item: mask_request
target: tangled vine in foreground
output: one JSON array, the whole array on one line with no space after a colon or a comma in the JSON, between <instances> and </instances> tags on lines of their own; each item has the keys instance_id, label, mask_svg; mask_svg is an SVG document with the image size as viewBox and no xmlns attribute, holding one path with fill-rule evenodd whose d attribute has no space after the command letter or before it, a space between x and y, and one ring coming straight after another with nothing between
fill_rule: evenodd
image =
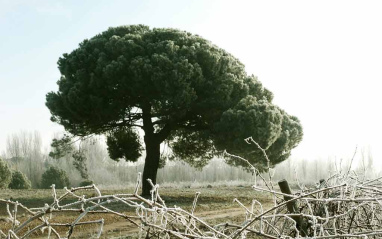
<instances>
[{"instance_id":1,"label":"tangled vine in foreground","mask_svg":"<svg viewBox=\"0 0 382 239\"><path fill-rule=\"evenodd\" d=\"M99 189L94 185L69 189L61 196L57 195L54 184L52 188L54 203L40 208L28 208L17 202L0 199L0 204L5 204L8 213L7 228L6 232L0 230L0 238L26 238L36 231L46 228L48 238L53 235L59 238L70 238L78 226L89 224L99 225L98 229L97 238L101 236L104 223L104 219L85 221L87 214L102 213L108 213L121 217L130 222L140 229L139 236L143 238L223 238L231 239L238 238L315 238L319 239L330 238L382 238L382 177L371 180L366 180L362 177L349 169L345 172L339 172L322 181L314 188L303 187L297 194L288 194L280 192L273 185L271 172L267 181L261 174L257 174L266 187L259 187L257 182L253 187L254 190L272 194L275 205L267 210L255 198L249 208L239 201L235 200L245 211L242 224L238 225L229 222L216 225L210 225L193 214L199 194L197 192L190 212L181 208L167 206L159 194L159 186L152 184L151 199L146 199L138 195L138 189L141 182L141 175L138 176L135 192L128 194L102 195ZM77 219L66 223L57 223L51 222L51 215L59 212L78 213ZM110 203L118 203L135 209L136 214L134 216L119 212L109 207ZM95 190L96 195L88 198L77 194L78 190ZM30 214L29 218L23 221L18 221L18 207ZM66 204L62 201L69 196L76 197L78 201ZM66 227L66 233L64 237L59 233L58 227ZM250 137L247 143L253 143L259 147ZM247 161L236 156L230 155L241 160Z\"/></svg>"}]
</instances>

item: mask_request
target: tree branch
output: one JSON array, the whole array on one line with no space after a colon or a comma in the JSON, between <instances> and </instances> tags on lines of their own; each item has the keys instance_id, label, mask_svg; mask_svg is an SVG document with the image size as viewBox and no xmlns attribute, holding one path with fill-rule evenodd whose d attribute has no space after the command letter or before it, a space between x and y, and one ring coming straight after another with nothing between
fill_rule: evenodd
<instances>
[{"instance_id":1,"label":"tree branch","mask_svg":"<svg viewBox=\"0 0 382 239\"><path fill-rule=\"evenodd\" d=\"M173 128L171 124L169 123L167 124L166 124L164 128L160 131L157 134L158 139L160 143L164 141L170 134Z\"/></svg>"},{"instance_id":2,"label":"tree branch","mask_svg":"<svg viewBox=\"0 0 382 239\"><path fill-rule=\"evenodd\" d=\"M143 130L144 130L146 135L150 135L154 134L154 125L152 121L151 109L151 105L148 103L144 103L142 107L142 112L143 126Z\"/></svg>"}]
</instances>

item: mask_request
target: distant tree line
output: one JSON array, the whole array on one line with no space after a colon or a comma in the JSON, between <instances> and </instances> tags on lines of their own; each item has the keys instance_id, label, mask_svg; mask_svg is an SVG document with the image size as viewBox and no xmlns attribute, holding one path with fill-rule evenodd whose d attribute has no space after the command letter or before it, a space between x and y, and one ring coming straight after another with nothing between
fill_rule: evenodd
<instances>
[{"instance_id":1,"label":"distant tree line","mask_svg":"<svg viewBox=\"0 0 382 239\"><path fill-rule=\"evenodd\" d=\"M52 178L52 175L59 175L60 182L67 182L65 186L74 186L90 184L94 182L98 185L121 187L134 185L138 173L143 171L144 162L143 159L145 155L135 163L121 161L117 162L110 159L104 140L99 138L94 138L83 140L74 144L66 144L67 148L63 148L56 143L60 140L65 139L65 135L57 135L52 141L50 147L43 147L41 137L38 132L29 132L23 131L16 134L9 135L7 139L6 149L1 156L11 170L22 172L25 176L30 181L33 188L46 188L50 186L45 183L47 178ZM253 175L242 168L228 165L221 160L217 159L213 159L204 169L196 168L182 161L173 158L167 160L167 164L166 168L161 168L158 173L158 183L167 183L184 182L185 184L196 183L207 183L211 184L216 182L233 181L251 182ZM56 184L56 187L63 183Z\"/></svg>"},{"instance_id":2,"label":"distant tree line","mask_svg":"<svg viewBox=\"0 0 382 239\"><path fill-rule=\"evenodd\" d=\"M52 140L52 147L44 148L40 134L36 132L28 132L24 131L10 135L7 139L6 150L0 157L14 177L29 182L32 188L45 188L50 186L52 181L59 179L57 186L76 186L94 183L106 187L127 187L134 186L138 172L143 172L145 154L136 162L115 161L110 158L103 138L90 138L71 145L69 149L64 150L55 146L57 139L62 139L63 135L56 135L55 140ZM213 184L230 184L247 185L254 183L255 176L247 169L226 164L224 159L214 158L204 168L196 168L180 160L170 158L165 161L166 167L159 168L157 183L173 186L194 186ZM338 170L348 170L350 159L337 159L333 158L321 159L301 159L293 158L278 164L274 169L274 181L285 178L292 182L298 178L301 183L316 183L322 178L327 178ZM376 170L371 152L361 150L357 155L357 159L351 169L356 170L367 170L370 177L382 173ZM9 187L10 177L0 178L0 187ZM0 177L7 175L2 168L0 166ZM166 158L164 152L162 158ZM56 175L56 178L48 175Z\"/></svg>"}]
</instances>

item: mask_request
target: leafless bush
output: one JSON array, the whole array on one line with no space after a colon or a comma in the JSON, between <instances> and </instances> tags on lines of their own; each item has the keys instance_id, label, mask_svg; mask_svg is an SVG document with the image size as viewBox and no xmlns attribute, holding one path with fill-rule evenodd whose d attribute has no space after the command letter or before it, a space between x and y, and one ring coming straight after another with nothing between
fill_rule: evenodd
<instances>
[{"instance_id":1,"label":"leafless bush","mask_svg":"<svg viewBox=\"0 0 382 239\"><path fill-rule=\"evenodd\" d=\"M106 213L118 216L135 225L139 230L139 237L146 238L250 238L256 237L265 238L351 238L355 237L368 238L381 238L382 232L382 177L371 180L365 180L363 176L356 173L350 169L344 172L340 172L310 188L303 186L296 194L282 193L273 185L271 169L266 179L253 168L259 179L253 187L254 190L272 194L274 205L269 208L263 208L262 204L254 198L252 204L248 206L238 200L234 201L246 210L241 224L235 224L228 222L215 225L208 224L194 214L199 194L197 192L190 212L181 208L168 206L160 196L158 185L152 185L151 198L147 199L137 194L140 183L139 175L134 193L128 194L102 195L95 185L68 189L63 195L58 196L54 187L52 187L53 197L53 203L40 208L28 208L17 202L6 200L0 200L0 204L5 204L8 215L6 219L7 232L0 231L0 238L26 238L37 230L46 229L48 238L53 235L59 238L70 238L78 226L90 224L98 225L97 238L101 236L104 223L102 218L95 220L85 221L87 214ZM77 213L76 218L69 222L51 223L51 215L62 212ZM121 212L109 206L113 203L117 203L135 209L135 214ZM18 221L18 208L21 208L30 215L25 221ZM88 198L79 194L80 190L94 190L96 194ZM65 204L63 200L68 196L75 197L77 201ZM250 138L246 142L256 145L261 149L258 144ZM261 180L263 187L257 186ZM240 160L246 160L232 155Z\"/></svg>"}]
</instances>

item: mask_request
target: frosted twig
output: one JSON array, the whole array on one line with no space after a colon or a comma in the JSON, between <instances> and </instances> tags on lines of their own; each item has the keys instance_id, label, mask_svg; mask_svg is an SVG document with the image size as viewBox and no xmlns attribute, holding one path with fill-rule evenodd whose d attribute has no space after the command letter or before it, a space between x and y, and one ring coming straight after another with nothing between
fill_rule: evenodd
<instances>
[{"instance_id":1,"label":"frosted twig","mask_svg":"<svg viewBox=\"0 0 382 239\"><path fill-rule=\"evenodd\" d=\"M57 228L65 229L68 239L76 226L97 225L96 238L102 237L103 227L107 221L101 218L88 220L89 213L96 215L108 214L117 216L139 228L141 236L165 238L200 238L211 239L224 238L228 239L241 238L251 238L255 235L264 238L317 238L321 239L342 238L380 238L382 234L382 177L365 181L363 176L351 172L350 168L344 172L338 172L322 182L316 187L311 188L301 187L299 191L294 194L283 193L273 188L272 184L259 174L266 187L253 186L254 190L271 194L275 200L275 205L265 208L258 200L253 199L251 205L235 200L245 210L242 217L242 223L238 225L230 222L212 225L198 217L195 211L200 193L196 192L190 212L178 207L168 207L160 195L159 185L155 185L149 181L152 187L150 200L137 194L141 178L139 174L135 190L130 194L124 194L102 195L100 190L94 185L68 189L59 197L53 185L52 188L53 203L39 208L29 208L19 203L8 200L0 199L0 205L5 205L7 217L5 223L7 230L0 231L0 237L15 238L25 238L41 229L47 228L45 235L49 237L51 231L57 238L61 238ZM48 216L57 213L78 213L76 219L63 222L56 222ZM135 216L128 213L110 208L110 203L116 204L135 209ZM94 190L97 195L89 197L79 194L80 190ZM292 202L297 204L296 209L290 212L287 206ZM20 217L18 207L28 214L27 218ZM68 197L75 198L74 202L64 203ZM237 156L229 155L241 160L245 160ZM255 203L260 206L255 210ZM273 179L271 173L269 179Z\"/></svg>"}]
</instances>

